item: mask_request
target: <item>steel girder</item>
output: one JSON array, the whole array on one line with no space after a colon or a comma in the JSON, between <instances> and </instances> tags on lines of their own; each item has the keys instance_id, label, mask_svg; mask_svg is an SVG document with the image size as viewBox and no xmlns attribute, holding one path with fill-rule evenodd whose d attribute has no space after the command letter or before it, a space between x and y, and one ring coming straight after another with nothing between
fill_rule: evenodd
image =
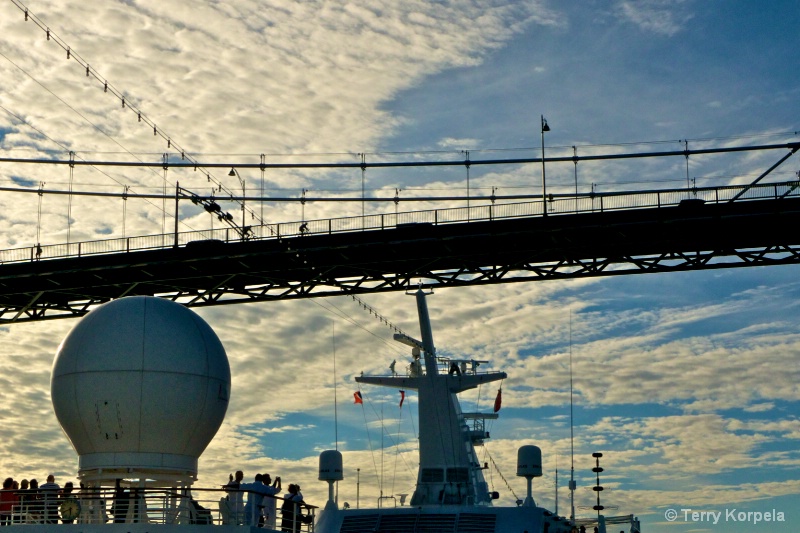
<instances>
[{"instance_id":1,"label":"steel girder","mask_svg":"<svg viewBox=\"0 0 800 533\"><path fill-rule=\"evenodd\" d=\"M199 242L184 247L0 265L0 322L23 322L83 316L98 304L128 295L155 295L195 307L263 301L404 290L422 284L428 287L449 287L621 275L800 263L800 199L785 198L769 200L541 217L532 217L442 225L416 224L392 229L231 243Z\"/></svg>"}]
</instances>

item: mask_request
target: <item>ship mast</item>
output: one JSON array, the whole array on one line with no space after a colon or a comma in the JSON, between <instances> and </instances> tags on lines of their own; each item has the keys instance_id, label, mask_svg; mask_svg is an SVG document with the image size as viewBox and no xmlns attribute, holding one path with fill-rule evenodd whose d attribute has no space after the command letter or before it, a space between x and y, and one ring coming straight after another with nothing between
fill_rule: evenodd
<instances>
[{"instance_id":1,"label":"ship mast","mask_svg":"<svg viewBox=\"0 0 800 533\"><path fill-rule=\"evenodd\" d=\"M417 390L419 395L419 440L420 444L417 486L410 503L415 506L428 505L487 505L492 501L473 444L489 437L483 432L478 436L467 425L458 400L457 393L477 387L482 384L505 379L505 372L477 372L477 362L461 361L447 361L437 358L424 290L417 290L416 296L422 342L404 335L395 335L395 340L412 347L411 371L407 377L393 376L360 376L355 378L357 382L405 389ZM442 360L448 366L446 372L440 372L439 365ZM424 360L424 372L421 364Z\"/></svg>"}]
</instances>

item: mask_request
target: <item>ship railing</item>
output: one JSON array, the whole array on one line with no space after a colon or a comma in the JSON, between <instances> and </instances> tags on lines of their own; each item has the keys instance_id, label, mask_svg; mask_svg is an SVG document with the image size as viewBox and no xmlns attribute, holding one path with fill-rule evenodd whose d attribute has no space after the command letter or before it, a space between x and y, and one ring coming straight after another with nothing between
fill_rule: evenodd
<instances>
[{"instance_id":1,"label":"ship railing","mask_svg":"<svg viewBox=\"0 0 800 533\"><path fill-rule=\"evenodd\" d=\"M218 525L250 527L245 512L244 502L248 501L249 490L207 489L194 487L190 490L181 491L155 488L133 488L120 493L111 488L91 488L69 494L45 494L35 490L17 491L18 502L12 505L10 516L3 519L12 524L49 524L72 523L80 524L133 523L187 525ZM275 517L261 518L262 510L272 506L258 506L254 511L252 522L256 525L260 522L268 529L302 532L313 532L315 515L317 507L303 503L287 501L279 496L256 494L255 500L260 501L262 496L275 499ZM64 505L70 499L78 503L77 517L70 518Z\"/></svg>"},{"instance_id":2,"label":"ship railing","mask_svg":"<svg viewBox=\"0 0 800 533\"><path fill-rule=\"evenodd\" d=\"M625 525L629 526L628 530L632 533L640 533L641 529L640 519L632 514L628 515L612 516L602 516L603 521L606 526L612 525L614 526ZM595 527L600 525L598 518L580 518L575 520L575 526L583 526L587 531L591 531ZM606 529L612 529L607 527Z\"/></svg>"},{"instance_id":3,"label":"ship railing","mask_svg":"<svg viewBox=\"0 0 800 533\"><path fill-rule=\"evenodd\" d=\"M464 375L473 375L490 373L487 371L480 371L477 369L481 366L489 362L484 360L464 359L455 359L444 357L437 357L437 365L439 373L444 373Z\"/></svg>"},{"instance_id":4,"label":"ship railing","mask_svg":"<svg viewBox=\"0 0 800 533\"><path fill-rule=\"evenodd\" d=\"M316 512L317 507L301 502L295 502L279 496L264 495L245 490L225 489L226 495L218 500L219 515L214 523L235 526L259 526L269 529L281 529L285 531L306 532L313 532ZM261 497L274 500L274 506L268 505L258 505L248 509L245 504L250 493L255 496L254 500L258 501ZM269 511L271 507L275 507L275 516L269 516ZM248 521L247 511L251 513ZM263 503L268 503L265 499Z\"/></svg>"},{"instance_id":5,"label":"ship railing","mask_svg":"<svg viewBox=\"0 0 800 533\"><path fill-rule=\"evenodd\" d=\"M443 357L436 357L438 374L448 373L452 374L469 375L489 374L491 372L487 370L477 370L480 366L489 363L485 360L463 359L454 359ZM405 367L406 375L410 377L418 377L426 375L424 368L420 362L411 360ZM397 365L393 366L389 365L393 372L384 376L387 377L397 377L398 372L393 370ZM385 377L381 375L375 375L375 377Z\"/></svg>"}]
</instances>

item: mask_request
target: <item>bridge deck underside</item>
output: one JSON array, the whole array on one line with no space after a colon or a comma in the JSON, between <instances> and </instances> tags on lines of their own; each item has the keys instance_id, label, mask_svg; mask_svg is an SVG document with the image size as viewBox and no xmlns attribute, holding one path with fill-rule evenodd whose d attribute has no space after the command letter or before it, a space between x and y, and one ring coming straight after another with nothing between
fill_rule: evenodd
<instances>
[{"instance_id":1,"label":"bridge deck underside","mask_svg":"<svg viewBox=\"0 0 800 533\"><path fill-rule=\"evenodd\" d=\"M198 242L186 247L0 265L0 322L30 321L81 316L100 303L129 295L154 295L197 306L400 290L421 284L434 287L459 286L528 281L796 263L800 261L800 199L784 199L512 219L441 225L415 224L393 229L232 243Z\"/></svg>"}]
</instances>

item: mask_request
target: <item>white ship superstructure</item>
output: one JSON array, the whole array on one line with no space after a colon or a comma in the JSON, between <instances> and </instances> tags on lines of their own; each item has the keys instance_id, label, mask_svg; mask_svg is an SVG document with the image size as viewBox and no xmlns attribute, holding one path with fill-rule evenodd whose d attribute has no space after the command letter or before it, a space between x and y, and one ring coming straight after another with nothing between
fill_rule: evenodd
<instances>
[{"instance_id":1,"label":"white ship superstructure","mask_svg":"<svg viewBox=\"0 0 800 533\"><path fill-rule=\"evenodd\" d=\"M345 478L341 452L329 450L320 455L319 479L329 484L328 500L323 509L274 497L276 512L260 525L258 517L271 507L256 484L242 484L239 489L196 487L198 458L222 423L231 391L230 371L225 351L212 329L192 311L175 303L152 297L121 298L95 309L74 328L60 346L53 367L51 390L56 415L79 456L78 477L84 487L69 494L44 491L22 491L7 518L7 533L57 533L53 528L77 528L84 533L175 533L187 526L231 533L244 530L345 533L566 533L577 524L535 504L531 480L542 475L541 449L531 444L519 448L516 474L527 481L527 496L515 506L496 506L498 494L490 491L474 448L489 438L484 421L498 417L496 413L463 413L457 394L507 377L504 372L483 372L486 361L448 359L437 356L424 291L415 292L422 340L398 334L394 338L410 347L413 361L406 376L358 376L358 383L418 391L419 465L415 489L407 505L369 509L340 509L334 497L334 483ZM618 528L638 533L640 523L632 515L607 519ZM605 533L605 518L597 517L601 533Z\"/></svg>"}]
</instances>

